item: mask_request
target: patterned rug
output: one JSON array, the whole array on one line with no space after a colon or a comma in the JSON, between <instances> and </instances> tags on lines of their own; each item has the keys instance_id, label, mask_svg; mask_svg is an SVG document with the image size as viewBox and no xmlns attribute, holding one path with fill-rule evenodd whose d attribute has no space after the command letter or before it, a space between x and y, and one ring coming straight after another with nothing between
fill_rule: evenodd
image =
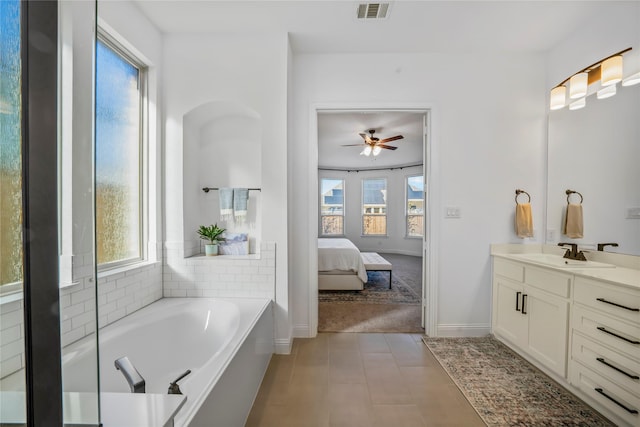
<instances>
[{"instance_id":1,"label":"patterned rug","mask_svg":"<svg viewBox=\"0 0 640 427\"><path fill-rule=\"evenodd\" d=\"M368 281L364 286L363 291L345 291L319 290L319 303L357 303L380 304L420 304L420 295L401 278L393 274L392 286L389 290L389 272L368 272Z\"/></svg>"},{"instance_id":2,"label":"patterned rug","mask_svg":"<svg viewBox=\"0 0 640 427\"><path fill-rule=\"evenodd\" d=\"M484 421L489 426L615 426L594 410L503 344L491 337L473 338L435 338L423 337L424 342Z\"/></svg>"}]
</instances>

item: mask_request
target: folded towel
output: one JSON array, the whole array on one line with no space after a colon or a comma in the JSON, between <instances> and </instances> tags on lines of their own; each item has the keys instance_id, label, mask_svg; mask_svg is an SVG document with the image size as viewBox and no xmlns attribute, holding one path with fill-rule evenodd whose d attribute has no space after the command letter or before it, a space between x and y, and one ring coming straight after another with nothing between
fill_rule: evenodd
<instances>
[{"instance_id":1,"label":"folded towel","mask_svg":"<svg viewBox=\"0 0 640 427\"><path fill-rule=\"evenodd\" d=\"M533 237L533 227L532 218L531 207L530 203L517 203L516 205L515 220L516 235L521 238Z\"/></svg>"},{"instance_id":2,"label":"folded towel","mask_svg":"<svg viewBox=\"0 0 640 427\"><path fill-rule=\"evenodd\" d=\"M249 191L247 188L235 188L233 191L233 206L234 220L237 222L242 223L245 221L247 214L247 210Z\"/></svg>"},{"instance_id":3,"label":"folded towel","mask_svg":"<svg viewBox=\"0 0 640 427\"><path fill-rule=\"evenodd\" d=\"M581 204L575 204L569 203L567 206L565 221L564 233L567 237L572 238L583 238L583 213Z\"/></svg>"},{"instance_id":4,"label":"folded towel","mask_svg":"<svg viewBox=\"0 0 640 427\"><path fill-rule=\"evenodd\" d=\"M219 188L219 194L220 216L222 220L227 220L231 219L233 212L233 188Z\"/></svg>"}]
</instances>

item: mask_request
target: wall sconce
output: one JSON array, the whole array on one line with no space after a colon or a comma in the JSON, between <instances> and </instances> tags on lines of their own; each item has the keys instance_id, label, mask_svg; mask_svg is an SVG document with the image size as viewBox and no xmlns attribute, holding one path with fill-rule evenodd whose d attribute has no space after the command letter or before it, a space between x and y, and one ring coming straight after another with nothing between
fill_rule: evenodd
<instances>
[{"instance_id":1,"label":"wall sconce","mask_svg":"<svg viewBox=\"0 0 640 427\"><path fill-rule=\"evenodd\" d=\"M585 98L588 92L589 85L594 83L599 82L601 87L597 92L597 99L604 99L612 96L616 94L616 84L622 80L622 86L629 86L640 83L640 72L631 75L623 80L623 54L633 49L630 47L603 59L583 69L566 79L551 90L550 97L550 110L558 110L563 108L567 103L567 85L570 100L576 100L568 103L570 110L576 110L584 107L587 104Z\"/></svg>"}]
</instances>

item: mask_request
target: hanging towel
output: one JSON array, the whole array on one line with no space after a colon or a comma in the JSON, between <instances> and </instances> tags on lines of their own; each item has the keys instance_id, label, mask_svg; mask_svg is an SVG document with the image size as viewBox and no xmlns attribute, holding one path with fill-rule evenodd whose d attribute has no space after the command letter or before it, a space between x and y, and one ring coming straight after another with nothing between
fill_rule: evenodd
<instances>
[{"instance_id":1,"label":"hanging towel","mask_svg":"<svg viewBox=\"0 0 640 427\"><path fill-rule=\"evenodd\" d=\"M572 238L583 238L583 213L581 204L576 204L568 203L565 220L565 226L564 233L567 237Z\"/></svg>"},{"instance_id":2,"label":"hanging towel","mask_svg":"<svg viewBox=\"0 0 640 427\"><path fill-rule=\"evenodd\" d=\"M249 191L247 188L234 188L233 191L233 207L234 221L240 223L244 223L247 215L247 210Z\"/></svg>"},{"instance_id":3,"label":"hanging towel","mask_svg":"<svg viewBox=\"0 0 640 427\"><path fill-rule=\"evenodd\" d=\"M233 212L233 188L219 188L219 194L220 216L222 220L228 220L232 218Z\"/></svg>"},{"instance_id":4,"label":"hanging towel","mask_svg":"<svg viewBox=\"0 0 640 427\"><path fill-rule=\"evenodd\" d=\"M516 235L521 238L533 237L533 227L532 218L531 207L530 203L517 203L516 205L515 220Z\"/></svg>"}]
</instances>

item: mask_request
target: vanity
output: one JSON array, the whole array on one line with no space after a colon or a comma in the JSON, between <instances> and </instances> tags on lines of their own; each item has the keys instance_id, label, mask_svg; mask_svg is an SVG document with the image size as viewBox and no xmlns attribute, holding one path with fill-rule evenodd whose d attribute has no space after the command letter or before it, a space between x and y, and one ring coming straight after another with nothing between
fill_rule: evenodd
<instances>
[{"instance_id":1,"label":"vanity","mask_svg":"<svg viewBox=\"0 0 640 427\"><path fill-rule=\"evenodd\" d=\"M588 261L569 260L562 257L564 250L554 245L492 245L492 331L494 336L618 425L640 427L640 307L640 257L598 253L586 253Z\"/></svg>"}]
</instances>

